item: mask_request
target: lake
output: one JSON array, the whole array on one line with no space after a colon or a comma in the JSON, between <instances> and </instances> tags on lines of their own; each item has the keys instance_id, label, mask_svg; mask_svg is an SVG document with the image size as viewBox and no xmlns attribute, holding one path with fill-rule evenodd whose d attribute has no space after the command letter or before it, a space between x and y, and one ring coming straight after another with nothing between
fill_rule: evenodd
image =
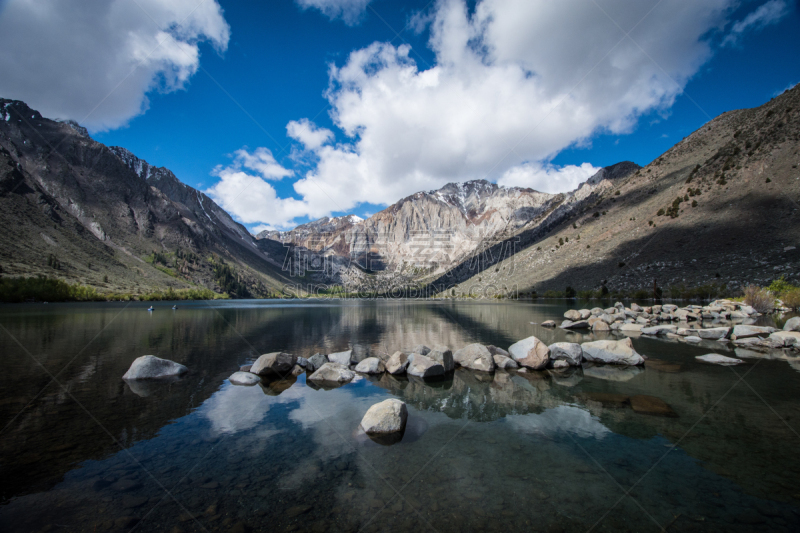
<instances>
[{"instance_id":1,"label":"lake","mask_svg":"<svg viewBox=\"0 0 800 533\"><path fill-rule=\"evenodd\" d=\"M458 368L448 379L431 382L405 378L360 376L352 383L328 391L306 382L306 376L249 387L233 386L226 378L264 352L287 351L302 357L351 349L360 354L388 354L422 345L446 344L454 350L475 342L503 347L534 334L546 343L594 341L595 336L534 325L549 319L561 320L566 303L387 301L272 301L204 302L155 303L155 312L145 312L150 303L29 304L0 306L0 344L4 369L0 376L0 528L4 531L435 531L800 531L800 361L779 353L757 354L709 340L695 346L669 339L632 338L636 350L649 358L644 367L587 366L567 371L481 373ZM392 396L407 402L409 417L404 439L390 447L377 444L356 431L368 407ZM133 360L148 353L185 364L191 371L178 381L128 385L121 378ZM619 398L652 395L669 404L673 417L639 413ZM694 356L713 353L747 358L747 365L725 367L699 363Z\"/></svg>"}]
</instances>

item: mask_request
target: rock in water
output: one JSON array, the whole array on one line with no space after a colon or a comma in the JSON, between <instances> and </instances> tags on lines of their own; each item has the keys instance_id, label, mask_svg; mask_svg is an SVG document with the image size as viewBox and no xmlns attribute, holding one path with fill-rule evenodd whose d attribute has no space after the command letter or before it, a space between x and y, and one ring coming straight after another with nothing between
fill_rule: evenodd
<instances>
[{"instance_id":1,"label":"rock in water","mask_svg":"<svg viewBox=\"0 0 800 533\"><path fill-rule=\"evenodd\" d=\"M800 317L793 317L786 321L783 328L784 331L796 331L800 332Z\"/></svg>"},{"instance_id":2,"label":"rock in water","mask_svg":"<svg viewBox=\"0 0 800 533\"><path fill-rule=\"evenodd\" d=\"M432 350L428 350L428 354L422 354L437 362L443 366L445 373L453 372L455 368L455 363L452 352L447 346L441 345L436 345ZM419 351L414 353L420 353Z\"/></svg>"},{"instance_id":3,"label":"rock in water","mask_svg":"<svg viewBox=\"0 0 800 533\"><path fill-rule=\"evenodd\" d=\"M716 340L723 339L727 338L730 332L730 328L726 327L717 327L713 328L710 328L698 330L698 336L702 339L709 339Z\"/></svg>"},{"instance_id":4,"label":"rock in water","mask_svg":"<svg viewBox=\"0 0 800 533\"><path fill-rule=\"evenodd\" d=\"M252 365L250 372L262 376L272 376L285 377L290 373L297 362L297 357L291 354L280 352L275 352L267 354L261 355Z\"/></svg>"},{"instance_id":5,"label":"rock in water","mask_svg":"<svg viewBox=\"0 0 800 533\"><path fill-rule=\"evenodd\" d=\"M431 350L427 346L420 344L415 347L412 352L417 353L423 355L428 355Z\"/></svg>"},{"instance_id":6,"label":"rock in water","mask_svg":"<svg viewBox=\"0 0 800 533\"><path fill-rule=\"evenodd\" d=\"M408 357L404 352L396 351L385 364L386 371L393 375L405 374L409 363L408 361Z\"/></svg>"},{"instance_id":7,"label":"rock in water","mask_svg":"<svg viewBox=\"0 0 800 533\"><path fill-rule=\"evenodd\" d=\"M256 384L260 382L259 376L249 372L244 372L240 371L236 372L229 377L230 382L235 385L251 386Z\"/></svg>"},{"instance_id":8,"label":"rock in water","mask_svg":"<svg viewBox=\"0 0 800 533\"><path fill-rule=\"evenodd\" d=\"M367 374L379 374L385 372L385 367L383 362L379 358L373 357L369 357L359 362L354 371Z\"/></svg>"},{"instance_id":9,"label":"rock in water","mask_svg":"<svg viewBox=\"0 0 800 533\"><path fill-rule=\"evenodd\" d=\"M453 355L455 363L463 367L475 370L490 372L494 371L494 361L491 352L483 345L475 343L456 351Z\"/></svg>"},{"instance_id":10,"label":"rock in water","mask_svg":"<svg viewBox=\"0 0 800 533\"><path fill-rule=\"evenodd\" d=\"M513 359L519 364L530 369L535 370L545 369L550 359L550 351L547 345L534 336L531 336L516 343L509 347L508 351Z\"/></svg>"},{"instance_id":11,"label":"rock in water","mask_svg":"<svg viewBox=\"0 0 800 533\"><path fill-rule=\"evenodd\" d=\"M188 371L187 367L169 360L159 358L152 355L145 355L134 360L127 372L123 375L122 379L130 380L143 379L154 379L178 376Z\"/></svg>"},{"instance_id":12,"label":"rock in water","mask_svg":"<svg viewBox=\"0 0 800 533\"><path fill-rule=\"evenodd\" d=\"M581 346L583 351L583 357L586 361L611 364L636 365L644 364L644 358L633 349L631 338L625 338L617 341L607 340L603 340L583 343Z\"/></svg>"},{"instance_id":13,"label":"rock in water","mask_svg":"<svg viewBox=\"0 0 800 533\"><path fill-rule=\"evenodd\" d=\"M409 359L406 371L410 375L422 378L433 378L443 376L445 372L443 365L426 356L419 354L414 354L413 358Z\"/></svg>"},{"instance_id":14,"label":"rock in water","mask_svg":"<svg viewBox=\"0 0 800 533\"><path fill-rule=\"evenodd\" d=\"M610 331L611 328L609 327L608 323L607 323L601 319L593 323L592 327L592 331Z\"/></svg>"},{"instance_id":15,"label":"rock in water","mask_svg":"<svg viewBox=\"0 0 800 533\"><path fill-rule=\"evenodd\" d=\"M635 412L650 415L672 417L677 417L677 415L668 404L659 398L646 395L636 395L630 397L631 406Z\"/></svg>"},{"instance_id":16,"label":"rock in water","mask_svg":"<svg viewBox=\"0 0 800 533\"><path fill-rule=\"evenodd\" d=\"M548 347L550 351L550 360L555 361L562 360L567 362L571 366L580 366L583 359L583 351L579 343L559 342L552 344Z\"/></svg>"},{"instance_id":17,"label":"rock in water","mask_svg":"<svg viewBox=\"0 0 800 533\"><path fill-rule=\"evenodd\" d=\"M767 327L747 325L735 325L731 337L732 340L748 338L760 336L767 336L775 331L775 329L771 327Z\"/></svg>"},{"instance_id":18,"label":"rock in water","mask_svg":"<svg viewBox=\"0 0 800 533\"><path fill-rule=\"evenodd\" d=\"M696 359L703 362L722 365L734 365L746 362L737 358L732 358L717 354L708 354L701 356L697 356Z\"/></svg>"},{"instance_id":19,"label":"rock in water","mask_svg":"<svg viewBox=\"0 0 800 533\"><path fill-rule=\"evenodd\" d=\"M351 364L352 350L347 351L328 354L327 358L330 362L337 363L344 366L348 366Z\"/></svg>"},{"instance_id":20,"label":"rock in water","mask_svg":"<svg viewBox=\"0 0 800 533\"><path fill-rule=\"evenodd\" d=\"M567 320L562 323L560 327L563 329L586 329L590 327L589 321L583 320L579 320L575 322L569 321Z\"/></svg>"},{"instance_id":21,"label":"rock in water","mask_svg":"<svg viewBox=\"0 0 800 533\"><path fill-rule=\"evenodd\" d=\"M552 320L548 320L541 323L541 327L554 328L558 325Z\"/></svg>"},{"instance_id":22,"label":"rock in water","mask_svg":"<svg viewBox=\"0 0 800 533\"><path fill-rule=\"evenodd\" d=\"M367 435L385 435L404 431L408 416L407 408L405 403L397 399L387 399L370 407L362 419L361 423L361 427Z\"/></svg>"},{"instance_id":23,"label":"rock in water","mask_svg":"<svg viewBox=\"0 0 800 533\"><path fill-rule=\"evenodd\" d=\"M348 368L337 363L328 362L324 364L310 376L307 378L313 381L331 382L338 383L345 383L350 381L355 377L355 373Z\"/></svg>"},{"instance_id":24,"label":"rock in water","mask_svg":"<svg viewBox=\"0 0 800 533\"><path fill-rule=\"evenodd\" d=\"M581 315L580 311L576 310L569 310L565 312L563 316L567 319L571 321L577 321L581 319Z\"/></svg>"},{"instance_id":25,"label":"rock in water","mask_svg":"<svg viewBox=\"0 0 800 533\"><path fill-rule=\"evenodd\" d=\"M800 332L790 331L776 331L769 336L768 340L774 343L779 346L784 346L786 347L796 345L800 346Z\"/></svg>"},{"instance_id":26,"label":"rock in water","mask_svg":"<svg viewBox=\"0 0 800 533\"><path fill-rule=\"evenodd\" d=\"M498 354L493 355L493 360L495 364L496 368L505 369L503 370L511 369L515 369L519 367L518 363L508 356L504 355L498 353Z\"/></svg>"},{"instance_id":27,"label":"rock in water","mask_svg":"<svg viewBox=\"0 0 800 533\"><path fill-rule=\"evenodd\" d=\"M323 365L328 362L328 358L324 355L318 353L309 358L306 366L307 372L312 373L317 370Z\"/></svg>"}]
</instances>

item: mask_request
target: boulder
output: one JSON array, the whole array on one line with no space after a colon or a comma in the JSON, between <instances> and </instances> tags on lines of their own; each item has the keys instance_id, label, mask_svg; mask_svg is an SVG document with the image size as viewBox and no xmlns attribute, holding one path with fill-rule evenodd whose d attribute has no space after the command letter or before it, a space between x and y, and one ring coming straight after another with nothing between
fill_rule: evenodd
<instances>
[{"instance_id":1,"label":"boulder","mask_svg":"<svg viewBox=\"0 0 800 533\"><path fill-rule=\"evenodd\" d=\"M598 316L603 313L603 309L598 307L595 307L590 310L591 315L596 316Z\"/></svg>"},{"instance_id":2,"label":"boulder","mask_svg":"<svg viewBox=\"0 0 800 533\"><path fill-rule=\"evenodd\" d=\"M405 374L409 363L408 361L408 357L404 352L397 351L391 356L385 364L386 371L393 375Z\"/></svg>"},{"instance_id":3,"label":"boulder","mask_svg":"<svg viewBox=\"0 0 800 533\"><path fill-rule=\"evenodd\" d=\"M776 331L769 336L768 339L777 345L786 347L796 345L800 345L800 332L788 331Z\"/></svg>"},{"instance_id":4,"label":"boulder","mask_svg":"<svg viewBox=\"0 0 800 533\"><path fill-rule=\"evenodd\" d=\"M420 344L419 343L412 351L412 353L417 353L423 355L428 355L431 350L427 346Z\"/></svg>"},{"instance_id":5,"label":"boulder","mask_svg":"<svg viewBox=\"0 0 800 533\"><path fill-rule=\"evenodd\" d=\"M697 356L696 359L703 362L722 365L734 365L746 362L740 359L728 357L721 355L711 353L713 354L709 354L701 356Z\"/></svg>"},{"instance_id":6,"label":"boulder","mask_svg":"<svg viewBox=\"0 0 800 533\"><path fill-rule=\"evenodd\" d=\"M645 395L635 395L630 397L630 403L633 410L637 413L658 416L677 417L677 415L666 402L657 397Z\"/></svg>"},{"instance_id":7,"label":"boulder","mask_svg":"<svg viewBox=\"0 0 800 533\"><path fill-rule=\"evenodd\" d=\"M783 327L783 331L800 331L800 317L794 317L787 320Z\"/></svg>"},{"instance_id":8,"label":"boulder","mask_svg":"<svg viewBox=\"0 0 800 533\"><path fill-rule=\"evenodd\" d=\"M408 416L407 408L405 403L397 399L387 399L370 407L362 419L360 426L367 435L382 435L403 432L405 428Z\"/></svg>"},{"instance_id":9,"label":"boulder","mask_svg":"<svg viewBox=\"0 0 800 533\"><path fill-rule=\"evenodd\" d=\"M758 314L756 310L752 307L748 305L745 305L740 307L741 311L749 316L752 315L756 315Z\"/></svg>"},{"instance_id":10,"label":"boulder","mask_svg":"<svg viewBox=\"0 0 800 533\"><path fill-rule=\"evenodd\" d=\"M557 360L559 361L552 362L552 368L555 370L561 371L566 370L570 368L570 364L566 361L562 360Z\"/></svg>"},{"instance_id":11,"label":"boulder","mask_svg":"<svg viewBox=\"0 0 800 533\"><path fill-rule=\"evenodd\" d=\"M510 356L509 352L501 348L497 347L493 345L487 345L486 347L493 356L496 355L503 355L507 357L511 357Z\"/></svg>"},{"instance_id":12,"label":"boulder","mask_svg":"<svg viewBox=\"0 0 800 533\"><path fill-rule=\"evenodd\" d=\"M771 327L744 325L735 325L731 337L732 340L761 336L767 336L775 331L775 329Z\"/></svg>"},{"instance_id":13,"label":"boulder","mask_svg":"<svg viewBox=\"0 0 800 533\"><path fill-rule=\"evenodd\" d=\"M385 371L385 367L383 362L379 358L375 357L368 357L357 364L354 371L366 374L380 374Z\"/></svg>"},{"instance_id":14,"label":"boulder","mask_svg":"<svg viewBox=\"0 0 800 533\"><path fill-rule=\"evenodd\" d=\"M576 321L581 319L581 315L580 311L571 309L567 311L566 311L563 316L567 319L571 321Z\"/></svg>"},{"instance_id":15,"label":"boulder","mask_svg":"<svg viewBox=\"0 0 800 533\"><path fill-rule=\"evenodd\" d=\"M642 312L643 310L639 305L635 303L631 303L630 309L634 312L639 313L637 312Z\"/></svg>"},{"instance_id":16,"label":"boulder","mask_svg":"<svg viewBox=\"0 0 800 533\"><path fill-rule=\"evenodd\" d=\"M677 310L679 306L672 304L663 304L661 307L661 311L664 312L671 313Z\"/></svg>"},{"instance_id":17,"label":"boulder","mask_svg":"<svg viewBox=\"0 0 800 533\"><path fill-rule=\"evenodd\" d=\"M555 368L555 361L566 361L571 366L580 366L583 359L583 351L579 343L559 342L552 344L548 347L550 352L549 357Z\"/></svg>"},{"instance_id":18,"label":"boulder","mask_svg":"<svg viewBox=\"0 0 800 533\"><path fill-rule=\"evenodd\" d=\"M249 365L241 365L239 371L244 372L250 372L252 365L248 364Z\"/></svg>"},{"instance_id":19,"label":"boulder","mask_svg":"<svg viewBox=\"0 0 800 533\"><path fill-rule=\"evenodd\" d=\"M298 364L292 368L290 374L295 377L298 376L304 372L305 372L305 369Z\"/></svg>"},{"instance_id":20,"label":"boulder","mask_svg":"<svg viewBox=\"0 0 800 533\"><path fill-rule=\"evenodd\" d=\"M601 320L596 321L592 326L592 331L610 331L610 327L608 323L607 323L601 319Z\"/></svg>"},{"instance_id":21,"label":"boulder","mask_svg":"<svg viewBox=\"0 0 800 533\"><path fill-rule=\"evenodd\" d=\"M585 320L592 316L591 310L587 309L582 309L578 311L580 315L580 320Z\"/></svg>"},{"instance_id":22,"label":"boulder","mask_svg":"<svg viewBox=\"0 0 800 533\"><path fill-rule=\"evenodd\" d=\"M702 339L698 336L691 335L685 337L685 341L689 343L698 343L702 341L704 339Z\"/></svg>"},{"instance_id":23,"label":"boulder","mask_svg":"<svg viewBox=\"0 0 800 533\"><path fill-rule=\"evenodd\" d=\"M590 327L590 323L585 320L580 320L575 322L565 321L559 326L564 329L586 329Z\"/></svg>"},{"instance_id":24,"label":"boulder","mask_svg":"<svg viewBox=\"0 0 800 533\"><path fill-rule=\"evenodd\" d=\"M544 327L550 328L554 328L558 325L552 320L548 320L546 321L541 323L541 326Z\"/></svg>"},{"instance_id":25,"label":"boulder","mask_svg":"<svg viewBox=\"0 0 800 533\"><path fill-rule=\"evenodd\" d=\"M229 382L235 385L250 386L254 385L260 382L260 377L250 372L245 372L239 371L232 374L229 378Z\"/></svg>"},{"instance_id":26,"label":"boulder","mask_svg":"<svg viewBox=\"0 0 800 533\"><path fill-rule=\"evenodd\" d=\"M475 370L490 372L494 370L494 361L492 355L487 348L483 345L475 343L456 351L453 355L455 363L463 367Z\"/></svg>"},{"instance_id":27,"label":"boulder","mask_svg":"<svg viewBox=\"0 0 800 533\"><path fill-rule=\"evenodd\" d=\"M583 343L581 346L583 351L583 357L586 361L610 364L633 365L640 365L644 364L644 358L634 350L630 337L615 341L611 340L603 340Z\"/></svg>"},{"instance_id":28,"label":"boulder","mask_svg":"<svg viewBox=\"0 0 800 533\"><path fill-rule=\"evenodd\" d=\"M657 325L659 326L643 327L641 333L645 335L665 335L669 333L676 333L678 328L672 325Z\"/></svg>"},{"instance_id":29,"label":"boulder","mask_svg":"<svg viewBox=\"0 0 800 533\"><path fill-rule=\"evenodd\" d=\"M713 328L702 329L697 331L697 336L703 339L710 339L714 340L723 339L727 338L730 332L731 328L725 327L717 327Z\"/></svg>"},{"instance_id":30,"label":"boulder","mask_svg":"<svg viewBox=\"0 0 800 533\"><path fill-rule=\"evenodd\" d=\"M520 366L511 358L505 355L497 353L492 356L496 368L507 370L510 369L515 369Z\"/></svg>"},{"instance_id":31,"label":"boulder","mask_svg":"<svg viewBox=\"0 0 800 533\"><path fill-rule=\"evenodd\" d=\"M615 307L612 307L604 309L604 314L612 315L616 313L617 313L617 309Z\"/></svg>"},{"instance_id":32,"label":"boulder","mask_svg":"<svg viewBox=\"0 0 800 533\"><path fill-rule=\"evenodd\" d=\"M435 345L433 349L429 350L427 354L422 354L437 362L443 366L445 373L453 372L455 368L455 364L452 352L447 346L441 345Z\"/></svg>"},{"instance_id":33,"label":"boulder","mask_svg":"<svg viewBox=\"0 0 800 533\"><path fill-rule=\"evenodd\" d=\"M169 360L159 358L152 355L146 355L136 358L122 378L127 380L168 378L178 376L188 371L187 367Z\"/></svg>"},{"instance_id":34,"label":"boulder","mask_svg":"<svg viewBox=\"0 0 800 533\"><path fill-rule=\"evenodd\" d=\"M275 352L267 354L261 355L252 365L250 372L262 376L275 376L284 377L289 374L297 362L297 357L291 354L280 352Z\"/></svg>"},{"instance_id":35,"label":"boulder","mask_svg":"<svg viewBox=\"0 0 800 533\"><path fill-rule=\"evenodd\" d=\"M348 350L348 351L332 353L327 355L327 357L330 362L339 364L347 367L351 364L352 350Z\"/></svg>"},{"instance_id":36,"label":"boulder","mask_svg":"<svg viewBox=\"0 0 800 533\"><path fill-rule=\"evenodd\" d=\"M633 324L627 323L620 326L619 330L624 333L641 333L642 329L644 328L644 324Z\"/></svg>"},{"instance_id":37,"label":"boulder","mask_svg":"<svg viewBox=\"0 0 800 533\"><path fill-rule=\"evenodd\" d=\"M350 381L355 377L355 373L345 366L334 362L329 362L322 365L321 367L308 377L309 380L326 382L345 383Z\"/></svg>"},{"instance_id":38,"label":"boulder","mask_svg":"<svg viewBox=\"0 0 800 533\"><path fill-rule=\"evenodd\" d=\"M327 357L325 355L317 353L307 360L306 368L309 373L313 373L326 363L329 362Z\"/></svg>"},{"instance_id":39,"label":"boulder","mask_svg":"<svg viewBox=\"0 0 800 533\"><path fill-rule=\"evenodd\" d=\"M427 356L419 354L413 354L413 358L409 359L406 372L410 375L422 378L433 378L443 376L445 372L443 365L431 359Z\"/></svg>"},{"instance_id":40,"label":"boulder","mask_svg":"<svg viewBox=\"0 0 800 533\"><path fill-rule=\"evenodd\" d=\"M308 359L298 356L297 359L297 365L298 365L305 369L306 367L307 369Z\"/></svg>"},{"instance_id":41,"label":"boulder","mask_svg":"<svg viewBox=\"0 0 800 533\"><path fill-rule=\"evenodd\" d=\"M516 343L509 347L508 351L513 359L520 365L533 370L539 370L545 368L549 362L550 351L547 345L534 336L531 336Z\"/></svg>"}]
</instances>

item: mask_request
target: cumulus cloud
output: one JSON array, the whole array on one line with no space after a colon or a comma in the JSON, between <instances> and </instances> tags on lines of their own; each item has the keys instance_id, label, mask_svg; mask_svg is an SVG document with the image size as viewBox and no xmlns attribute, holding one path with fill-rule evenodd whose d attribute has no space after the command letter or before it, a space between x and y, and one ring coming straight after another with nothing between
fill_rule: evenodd
<instances>
[{"instance_id":1,"label":"cumulus cloud","mask_svg":"<svg viewBox=\"0 0 800 533\"><path fill-rule=\"evenodd\" d=\"M305 118L298 121L290 121L286 126L288 136L302 143L307 150L317 150L323 145L333 140L334 136L333 132L328 129L319 127L308 119Z\"/></svg>"},{"instance_id":2,"label":"cumulus cloud","mask_svg":"<svg viewBox=\"0 0 800 533\"><path fill-rule=\"evenodd\" d=\"M230 30L218 2L211 0L198 4L196 0L110 0L44 0L38 1L10 0L3 6L0 21L0 93L3 97L23 100L46 116L75 119L94 132L119 127L148 108L147 93L156 90L167 92L182 89L198 68L200 59L199 42L208 40L220 53L227 48Z\"/></svg>"},{"instance_id":3,"label":"cumulus cloud","mask_svg":"<svg viewBox=\"0 0 800 533\"><path fill-rule=\"evenodd\" d=\"M595 167L589 163L584 163L580 166L568 165L561 167L538 163L528 163L508 169L496 183L510 187L514 186L531 188L541 192L554 193L576 189L580 183L585 181L599 171L602 167Z\"/></svg>"},{"instance_id":4,"label":"cumulus cloud","mask_svg":"<svg viewBox=\"0 0 800 533\"><path fill-rule=\"evenodd\" d=\"M319 10L326 16L332 20L341 19L347 24L352 26L357 24L361 21L367 6L372 0L296 0L297 4L304 9L314 8Z\"/></svg>"},{"instance_id":5,"label":"cumulus cloud","mask_svg":"<svg viewBox=\"0 0 800 533\"><path fill-rule=\"evenodd\" d=\"M352 209L361 203L388 204L417 191L439 187L447 183L481 178L556 192L572 189L595 168L588 164L557 169L548 163L564 148L582 144L599 132L630 133L641 115L654 110L665 114L694 73L713 55L708 36L724 24L736 0L646 0L622 0L542 2L523 0L480 0L471 12L464 0L439 0L419 25L428 25L435 64L423 69L410 57L410 46L377 42L351 53L342 65L330 65L327 95L334 123L349 139L333 145L325 129L316 136L299 133L304 122L290 123L286 131L314 154L314 166L293 185L297 199L276 199L276 212L289 213L305 204L309 216L316 217Z\"/></svg>"},{"instance_id":6,"label":"cumulus cloud","mask_svg":"<svg viewBox=\"0 0 800 533\"><path fill-rule=\"evenodd\" d=\"M745 32L758 30L777 22L785 16L789 12L789 8L785 0L769 0L753 12L749 14L742 20L734 24L730 32L723 41L722 45L731 45L736 44Z\"/></svg>"}]
</instances>

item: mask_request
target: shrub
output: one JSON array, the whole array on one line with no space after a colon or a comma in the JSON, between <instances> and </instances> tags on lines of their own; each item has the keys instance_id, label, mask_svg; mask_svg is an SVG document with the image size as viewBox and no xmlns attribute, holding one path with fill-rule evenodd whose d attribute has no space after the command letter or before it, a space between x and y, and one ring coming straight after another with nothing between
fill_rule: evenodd
<instances>
[{"instance_id":1,"label":"shrub","mask_svg":"<svg viewBox=\"0 0 800 533\"><path fill-rule=\"evenodd\" d=\"M782 300L785 306L790 308L796 310L800 309L800 288L793 288L783 295Z\"/></svg>"},{"instance_id":2,"label":"shrub","mask_svg":"<svg viewBox=\"0 0 800 533\"><path fill-rule=\"evenodd\" d=\"M757 311L761 313L767 313L772 311L774 307L774 297L768 290L754 285L749 285L744 290L744 300L746 304L752 307Z\"/></svg>"},{"instance_id":3,"label":"shrub","mask_svg":"<svg viewBox=\"0 0 800 533\"><path fill-rule=\"evenodd\" d=\"M576 297L576 293L575 289L570 286L566 286L565 294L566 298L574 298Z\"/></svg>"}]
</instances>

